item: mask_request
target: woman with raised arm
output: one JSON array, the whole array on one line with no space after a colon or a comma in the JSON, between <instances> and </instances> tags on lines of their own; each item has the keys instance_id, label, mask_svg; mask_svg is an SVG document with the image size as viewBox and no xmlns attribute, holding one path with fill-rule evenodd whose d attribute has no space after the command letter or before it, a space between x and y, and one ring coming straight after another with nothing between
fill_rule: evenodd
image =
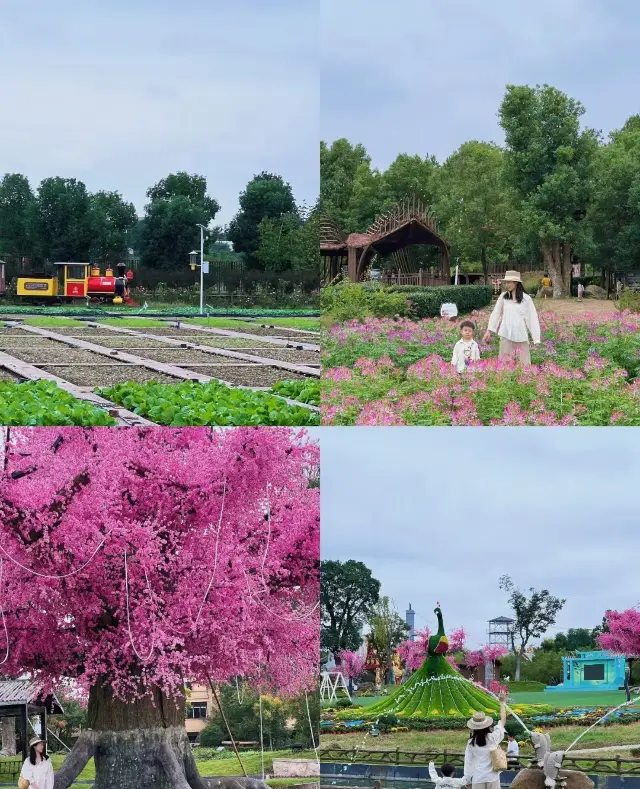
<instances>
[{"instance_id":1,"label":"woman with raised arm","mask_svg":"<svg viewBox=\"0 0 640 789\"><path fill-rule=\"evenodd\" d=\"M494 726L494 720L483 712L476 712L467 723L470 733L465 753L464 774L471 786L475 789L500 789L500 771L495 769L495 763L491 752L500 749L500 744L505 736L506 712L506 692L500 693L500 721Z\"/></svg>"}]
</instances>

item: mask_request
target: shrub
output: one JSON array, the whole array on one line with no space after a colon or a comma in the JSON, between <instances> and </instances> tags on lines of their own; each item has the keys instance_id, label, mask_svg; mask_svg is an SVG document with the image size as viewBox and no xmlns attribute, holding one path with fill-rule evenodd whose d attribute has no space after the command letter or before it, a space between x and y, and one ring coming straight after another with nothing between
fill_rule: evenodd
<instances>
[{"instance_id":1,"label":"shrub","mask_svg":"<svg viewBox=\"0 0 640 789\"><path fill-rule=\"evenodd\" d=\"M390 730L399 726L401 722L399 718L395 715L391 714L384 714L379 717L377 723L377 727L380 732L386 732Z\"/></svg>"},{"instance_id":2,"label":"shrub","mask_svg":"<svg viewBox=\"0 0 640 789\"><path fill-rule=\"evenodd\" d=\"M368 316L392 318L397 315L408 316L409 308L405 295L391 292L391 290L378 285L364 285L348 282L342 282L334 286L325 287L321 291L321 310L323 314L331 323L352 320L362 320Z\"/></svg>"},{"instance_id":3,"label":"shrub","mask_svg":"<svg viewBox=\"0 0 640 789\"><path fill-rule=\"evenodd\" d=\"M341 698L337 701L336 706L338 708L348 708L353 706L353 702L348 698Z\"/></svg>"},{"instance_id":4,"label":"shrub","mask_svg":"<svg viewBox=\"0 0 640 789\"><path fill-rule=\"evenodd\" d=\"M492 287L483 285L466 285L464 286L448 286L429 288L415 288L411 286L392 286L389 290L393 293L403 293L411 303L411 317L419 318L439 317L442 304L447 303L456 303L459 313L468 312L485 307L491 303L493 292Z\"/></svg>"},{"instance_id":5,"label":"shrub","mask_svg":"<svg viewBox=\"0 0 640 789\"><path fill-rule=\"evenodd\" d=\"M615 303L620 311L629 310L633 312L640 313L640 292L627 287L622 293L619 300Z\"/></svg>"},{"instance_id":6,"label":"shrub","mask_svg":"<svg viewBox=\"0 0 640 789\"><path fill-rule=\"evenodd\" d=\"M206 728L201 731L198 738L199 745L203 747L214 748L220 746L225 738L221 726L216 722L209 722L206 727Z\"/></svg>"}]
</instances>

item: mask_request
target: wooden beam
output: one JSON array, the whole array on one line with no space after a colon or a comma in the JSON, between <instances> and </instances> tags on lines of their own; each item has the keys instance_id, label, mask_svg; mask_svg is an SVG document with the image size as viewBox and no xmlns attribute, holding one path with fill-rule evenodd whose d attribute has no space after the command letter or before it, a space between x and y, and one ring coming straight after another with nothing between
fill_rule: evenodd
<instances>
[{"instance_id":1,"label":"wooden beam","mask_svg":"<svg viewBox=\"0 0 640 789\"><path fill-rule=\"evenodd\" d=\"M51 373L44 371L33 365L24 362L1 351L0 352L0 366L9 370L24 379L33 381L44 380L55 382L59 388L67 392L76 398L90 403L97 407L107 411L115 418L119 425L128 426L152 426L157 424L115 404L109 400L83 388L75 385Z\"/></svg>"},{"instance_id":2,"label":"wooden beam","mask_svg":"<svg viewBox=\"0 0 640 789\"><path fill-rule=\"evenodd\" d=\"M309 376L320 377L320 371L310 367L287 362L225 349L215 348L205 345L186 343L187 348L200 351L215 356L221 356L251 362L256 362L265 366L270 366L300 374ZM123 327L107 326L100 324L91 324L103 328L107 328L113 332L141 338L149 339L153 338L169 345L184 347L185 343L181 340L155 335L150 335Z\"/></svg>"},{"instance_id":3,"label":"wooden beam","mask_svg":"<svg viewBox=\"0 0 640 789\"><path fill-rule=\"evenodd\" d=\"M183 325L183 328L207 333L219 336L238 339L244 339L262 342L286 348L319 352L321 347L317 344L300 342L271 337L262 337L248 333L231 330L220 329L215 327L205 327L193 324Z\"/></svg>"}]
</instances>

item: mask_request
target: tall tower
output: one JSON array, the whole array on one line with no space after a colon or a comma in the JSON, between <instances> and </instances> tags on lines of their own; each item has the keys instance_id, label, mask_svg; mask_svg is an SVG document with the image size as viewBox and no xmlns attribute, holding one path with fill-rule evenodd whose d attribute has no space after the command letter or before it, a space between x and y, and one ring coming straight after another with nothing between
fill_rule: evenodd
<instances>
[{"instance_id":1,"label":"tall tower","mask_svg":"<svg viewBox=\"0 0 640 789\"><path fill-rule=\"evenodd\" d=\"M412 608L410 603L405 615L405 621L410 628L409 638L410 642L415 640L415 612Z\"/></svg>"},{"instance_id":2,"label":"tall tower","mask_svg":"<svg viewBox=\"0 0 640 789\"><path fill-rule=\"evenodd\" d=\"M488 632L489 640L489 644L494 645L500 645L510 650L511 648L511 641L515 623L513 619L506 617L498 617L489 621L489 627Z\"/></svg>"},{"instance_id":3,"label":"tall tower","mask_svg":"<svg viewBox=\"0 0 640 789\"><path fill-rule=\"evenodd\" d=\"M498 617L489 621L488 635L490 645L499 645L504 647L509 651L511 648L512 638L515 622L513 619L506 617ZM492 663L487 663L485 667L485 681L486 685L495 678L493 671L494 667Z\"/></svg>"}]
</instances>

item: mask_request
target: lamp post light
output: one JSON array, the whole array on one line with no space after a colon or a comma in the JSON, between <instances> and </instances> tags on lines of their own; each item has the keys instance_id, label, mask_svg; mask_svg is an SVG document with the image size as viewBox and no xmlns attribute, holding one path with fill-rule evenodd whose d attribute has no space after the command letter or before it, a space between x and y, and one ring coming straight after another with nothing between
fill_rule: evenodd
<instances>
[{"instance_id":1,"label":"lamp post light","mask_svg":"<svg viewBox=\"0 0 640 789\"><path fill-rule=\"evenodd\" d=\"M200 252L195 251L195 250L189 253L189 265L192 271L195 271L196 267L200 266L200 302L199 313L202 317L204 313L203 307L204 291L203 275L208 268L208 263L205 265L204 256L204 233L207 228L203 224L198 224L200 231ZM198 257L200 262L198 264Z\"/></svg>"}]
</instances>

